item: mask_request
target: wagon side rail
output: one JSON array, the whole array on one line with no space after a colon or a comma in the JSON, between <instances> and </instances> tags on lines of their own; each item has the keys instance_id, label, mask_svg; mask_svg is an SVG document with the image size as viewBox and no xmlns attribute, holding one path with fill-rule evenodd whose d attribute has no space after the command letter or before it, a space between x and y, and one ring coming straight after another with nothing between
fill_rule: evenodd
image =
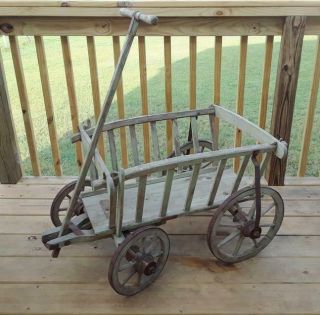
<instances>
[{"instance_id":1,"label":"wagon side rail","mask_svg":"<svg viewBox=\"0 0 320 315\"><path fill-rule=\"evenodd\" d=\"M236 177L233 185L231 189L231 193L237 191L239 187L246 168L251 157L255 152L266 153L265 157L261 164L261 174L265 171L267 163L272 153L276 151L277 146L276 142L271 144L258 144L229 149L226 149L183 156L179 156L136 166L125 170L121 169L119 173L119 184L117 188L118 201L116 211L116 236L121 237L122 230L136 228L143 225L159 222L180 215L184 215L192 212L209 210L217 206L215 202L216 197L222 175L228 160L233 158L242 156L243 160L240 170ZM159 191L162 196L162 201L160 206L158 215L154 217L148 217L147 221L143 220L146 186L151 174L161 172L166 173L165 182L163 192ZM212 183L212 186L206 204L200 208L192 208L192 202L196 185L199 178L201 163L211 163L218 162L218 166L215 178ZM192 172L190 178L187 194L183 206L172 214L168 212L168 207L173 181L177 170L185 166L192 166ZM124 207L125 181L137 179L138 183L136 207L135 216L130 224L123 228L122 222Z\"/></svg>"}]
</instances>

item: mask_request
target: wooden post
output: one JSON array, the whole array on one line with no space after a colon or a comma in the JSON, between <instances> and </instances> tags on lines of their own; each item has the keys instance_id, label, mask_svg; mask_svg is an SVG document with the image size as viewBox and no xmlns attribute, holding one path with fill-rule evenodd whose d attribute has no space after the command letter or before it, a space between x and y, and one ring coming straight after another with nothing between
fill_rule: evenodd
<instances>
[{"instance_id":1,"label":"wooden post","mask_svg":"<svg viewBox=\"0 0 320 315\"><path fill-rule=\"evenodd\" d=\"M21 168L18 148L16 142L15 130L14 127L10 107L7 88L1 54L0 52L0 184L13 184L17 183L22 176L22 172Z\"/></svg>"},{"instance_id":2,"label":"wooden post","mask_svg":"<svg viewBox=\"0 0 320 315\"><path fill-rule=\"evenodd\" d=\"M306 17L296 16L286 17L283 29L277 75L274 98L271 126L271 134L277 138L281 138L289 144L292 125L293 114L299 70L304 33L306 21ZM268 184L277 186L284 185L284 180L287 162L287 157L281 160L274 156L271 159L267 174Z\"/></svg>"}]
</instances>

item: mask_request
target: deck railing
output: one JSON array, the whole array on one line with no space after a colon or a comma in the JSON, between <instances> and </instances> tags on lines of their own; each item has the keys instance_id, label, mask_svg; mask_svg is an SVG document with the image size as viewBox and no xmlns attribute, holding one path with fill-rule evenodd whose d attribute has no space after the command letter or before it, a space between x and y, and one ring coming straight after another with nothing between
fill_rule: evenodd
<instances>
[{"instance_id":1,"label":"deck railing","mask_svg":"<svg viewBox=\"0 0 320 315\"><path fill-rule=\"evenodd\" d=\"M155 36L163 38L163 51L157 52L163 55L164 65L165 104L164 109L169 112L173 110L172 65L172 36L189 36L189 107L194 110L197 105L197 40L199 36L212 36L214 44L214 69L212 77L213 91L212 102L219 105L221 101L221 89L223 42L225 36L240 36L239 68L235 111L240 115L244 115L245 103L245 90L248 41L249 36L261 36L265 38L265 52L260 94L259 114L258 125L266 129L269 91L274 88L274 97L270 131L273 135L290 143L290 134L293 127L293 114L304 35L320 35L320 6L317 1L207 1L196 1L186 0L181 2L169 1L69 1L34 1L0 1L0 24L1 34L9 37L10 47L33 175L37 176L41 175L41 170L34 125L31 116L31 108L19 43L19 36L33 36L41 83L43 100L44 100L54 173L59 176L63 174L60 148L58 142L58 135L47 60L48 51L44 44L44 36L59 36L60 38L73 132L77 132L80 121L74 75L74 67L70 46L69 36L85 36L86 38L94 115L98 117L102 100L100 96L101 85L99 81L95 40L97 36L112 36L114 64L118 60L120 52L120 37L127 33L128 20L119 16L119 7L132 7L160 17L160 23L155 26L141 25L138 32L138 46L141 104L141 114L148 114L149 110L146 37ZM6 86L5 70L1 61L0 79L0 182L5 183L17 183L23 172L20 161L17 139L14 130L14 120L10 108L10 100ZM297 175L305 176L317 100L320 72L320 41L318 41L314 67L310 97L301 144L299 165ZM287 161L273 157L270 162L268 177L269 184L283 185ZM281 41L275 87L270 85L271 70L274 40L275 36L281 36ZM117 106L119 119L125 117L126 107L122 80L117 90ZM143 128L144 159L147 163L150 159L150 133L146 124ZM125 130L120 130L122 166L128 167L127 147ZM167 148L169 154L172 150L172 127L169 121L166 126ZM79 167L84 162L79 141L76 145L76 161ZM235 130L234 145L240 147L242 140L241 130ZM101 156L105 157L105 148L102 138L98 145ZM235 159L233 167L236 172L239 168L239 161Z\"/></svg>"}]
</instances>

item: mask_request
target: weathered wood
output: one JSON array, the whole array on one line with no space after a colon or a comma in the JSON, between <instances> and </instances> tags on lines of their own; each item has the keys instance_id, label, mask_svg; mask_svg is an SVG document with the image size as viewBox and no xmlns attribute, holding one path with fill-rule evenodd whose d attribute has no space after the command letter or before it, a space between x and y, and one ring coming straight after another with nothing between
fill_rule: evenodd
<instances>
[{"instance_id":1,"label":"weathered wood","mask_svg":"<svg viewBox=\"0 0 320 315\"><path fill-rule=\"evenodd\" d=\"M97 62L95 44L94 37L92 36L88 36L87 39L87 44L89 63L90 75L92 92L94 112L95 117L96 121L98 119L100 114L101 108L100 90L98 76ZM99 140L98 145L99 152L103 160L105 160L105 153L104 140L102 135Z\"/></svg>"},{"instance_id":2,"label":"weathered wood","mask_svg":"<svg viewBox=\"0 0 320 315\"><path fill-rule=\"evenodd\" d=\"M251 157L250 155L245 155L241 164L241 166L238 172L236 179L232 188L231 193L233 193L237 191L239 187L244 174Z\"/></svg>"},{"instance_id":3,"label":"weathered wood","mask_svg":"<svg viewBox=\"0 0 320 315\"><path fill-rule=\"evenodd\" d=\"M177 120L175 119L171 121L173 122L173 128L174 146L175 156L179 156L181 155L180 144L179 130Z\"/></svg>"},{"instance_id":4,"label":"weathered wood","mask_svg":"<svg viewBox=\"0 0 320 315\"><path fill-rule=\"evenodd\" d=\"M107 133L108 136L109 146L110 153L112 166L113 170L117 171L118 169L117 148L116 150L115 137L114 132L113 130L109 130Z\"/></svg>"},{"instance_id":5,"label":"weathered wood","mask_svg":"<svg viewBox=\"0 0 320 315\"><path fill-rule=\"evenodd\" d=\"M56 128L51 91L49 80L49 76L48 72L47 63L44 44L41 36L34 36L36 48L39 68L39 69L42 88L45 107L48 127L53 161L54 165L55 175L60 176L62 175L61 160L60 152L58 144L58 138Z\"/></svg>"},{"instance_id":6,"label":"weathered wood","mask_svg":"<svg viewBox=\"0 0 320 315\"><path fill-rule=\"evenodd\" d=\"M308 108L304 129L302 144L300 155L298 171L298 176L303 176L305 175L308 156L311 138L312 131L314 120L315 110L316 106L319 87L320 73L320 38L318 38L316 58L315 63L312 84Z\"/></svg>"},{"instance_id":7,"label":"weathered wood","mask_svg":"<svg viewBox=\"0 0 320 315\"><path fill-rule=\"evenodd\" d=\"M172 112L172 77L171 54L171 37L169 36L164 36L164 50L165 84L165 108L166 112ZM166 122L167 150L167 155L171 154L173 149L172 136L172 121L168 120Z\"/></svg>"},{"instance_id":8,"label":"weathered wood","mask_svg":"<svg viewBox=\"0 0 320 315\"><path fill-rule=\"evenodd\" d=\"M195 117L191 117L191 122L192 138L194 150L195 153L199 153L200 151L199 143L198 130L197 118Z\"/></svg>"},{"instance_id":9,"label":"weathered wood","mask_svg":"<svg viewBox=\"0 0 320 315\"><path fill-rule=\"evenodd\" d=\"M10 45L13 62L17 84L22 112L28 146L31 163L33 175L37 176L41 175L40 165L36 146L36 142L34 132L30 108L25 79L22 62L21 58L19 45L18 38L14 37L10 37Z\"/></svg>"},{"instance_id":10,"label":"weathered wood","mask_svg":"<svg viewBox=\"0 0 320 315\"><path fill-rule=\"evenodd\" d=\"M196 101L197 103L196 96L196 89L197 91L196 82L196 69L197 61L196 63L197 53L197 37L195 36L190 36L189 41L189 107L191 110L196 108Z\"/></svg>"},{"instance_id":11,"label":"weathered wood","mask_svg":"<svg viewBox=\"0 0 320 315\"><path fill-rule=\"evenodd\" d=\"M217 150L218 148L218 143L219 125L219 121L214 114L209 114L209 121L211 136L212 146L212 150Z\"/></svg>"},{"instance_id":12,"label":"weathered wood","mask_svg":"<svg viewBox=\"0 0 320 315\"><path fill-rule=\"evenodd\" d=\"M166 177L165 184L162 201L161 206L160 216L162 217L166 216L168 208L169 200L171 192L172 184L175 172L174 169L170 169L172 170L168 170L167 173Z\"/></svg>"},{"instance_id":13,"label":"weathered wood","mask_svg":"<svg viewBox=\"0 0 320 315\"><path fill-rule=\"evenodd\" d=\"M238 85L237 97L236 112L238 114L243 117L244 105L244 94L245 86L246 70L247 54L248 36L242 36L240 42L240 62L239 66ZM234 143L235 147L237 147L241 146L242 136L242 130L237 128L235 131L235 138ZM238 172L239 168L240 162L239 158L235 158L234 161L233 167L235 172Z\"/></svg>"},{"instance_id":14,"label":"weathered wood","mask_svg":"<svg viewBox=\"0 0 320 315\"><path fill-rule=\"evenodd\" d=\"M11 111L8 92L4 69L1 52L0 53L0 183L5 184L15 184L19 181L22 176L22 172L18 147L16 137L13 119Z\"/></svg>"},{"instance_id":15,"label":"weathered wood","mask_svg":"<svg viewBox=\"0 0 320 315\"><path fill-rule=\"evenodd\" d=\"M261 95L260 99L259 116L259 127L265 129L267 112L268 101L269 91L270 79L272 60L273 45L274 37L270 35L266 37L266 44L264 60L263 76L262 80Z\"/></svg>"},{"instance_id":16,"label":"weathered wood","mask_svg":"<svg viewBox=\"0 0 320 315\"><path fill-rule=\"evenodd\" d=\"M70 112L71 115L72 129L74 133L78 131L79 123L79 119L77 101L75 88L73 68L71 56L70 45L68 37L64 36L61 36L61 42L63 57L65 71L65 75L69 100ZM76 154L77 164L79 168L82 166L83 160L82 152L80 143L76 143Z\"/></svg>"},{"instance_id":17,"label":"weathered wood","mask_svg":"<svg viewBox=\"0 0 320 315\"><path fill-rule=\"evenodd\" d=\"M139 153L138 146L138 142L137 138L135 125L130 125L129 127L131 143L132 154L135 166L140 164Z\"/></svg>"},{"instance_id":18,"label":"weathered wood","mask_svg":"<svg viewBox=\"0 0 320 315\"><path fill-rule=\"evenodd\" d=\"M189 212L191 207L191 205L193 198L199 174L200 168L201 168L201 164L195 164L194 166L193 164L193 169L188 188L187 195L185 202L184 210L187 212Z\"/></svg>"},{"instance_id":19,"label":"weathered wood","mask_svg":"<svg viewBox=\"0 0 320 315\"><path fill-rule=\"evenodd\" d=\"M287 17L284 25L279 58L278 69L274 99L271 126L271 134L277 138L281 138L289 144L292 125L293 114L297 85L300 63L303 40L306 21L305 17L298 16L294 17ZM285 157L281 160L275 157L272 157L267 175L269 185L283 185L286 170L287 158Z\"/></svg>"},{"instance_id":20,"label":"weathered wood","mask_svg":"<svg viewBox=\"0 0 320 315\"><path fill-rule=\"evenodd\" d=\"M143 211L145 198L146 186L147 180L147 176L141 176L143 177L139 177L139 181L137 197L136 210L135 221L138 223L142 222Z\"/></svg>"},{"instance_id":21,"label":"weathered wood","mask_svg":"<svg viewBox=\"0 0 320 315\"><path fill-rule=\"evenodd\" d=\"M160 152L159 142L157 130L156 122L152 122L150 123L151 127L152 142L153 148L153 156L154 160L159 160L161 159Z\"/></svg>"},{"instance_id":22,"label":"weathered wood","mask_svg":"<svg viewBox=\"0 0 320 315\"><path fill-rule=\"evenodd\" d=\"M117 99L118 115L119 119L124 119L125 115L124 100L123 81L121 76L119 82L116 93ZM122 166L127 169L128 165L127 146L126 132L125 128L120 128L120 138L121 150ZM120 40L119 36L113 36L113 42L114 62L115 66L119 59L120 55Z\"/></svg>"},{"instance_id":23,"label":"weathered wood","mask_svg":"<svg viewBox=\"0 0 320 315\"><path fill-rule=\"evenodd\" d=\"M146 56L145 37L141 36L138 37L139 54L139 58L140 80L141 101L142 107L142 115L148 115L148 103L147 80L147 73L146 60ZM150 149L149 132L149 128L148 124L144 124L143 127L144 152L144 160L146 163L150 161Z\"/></svg>"},{"instance_id":24,"label":"weathered wood","mask_svg":"<svg viewBox=\"0 0 320 315\"><path fill-rule=\"evenodd\" d=\"M227 159L222 159L220 161L218 169L209 195L207 204L208 206L213 205L215 199L219 186L227 161Z\"/></svg>"}]
</instances>

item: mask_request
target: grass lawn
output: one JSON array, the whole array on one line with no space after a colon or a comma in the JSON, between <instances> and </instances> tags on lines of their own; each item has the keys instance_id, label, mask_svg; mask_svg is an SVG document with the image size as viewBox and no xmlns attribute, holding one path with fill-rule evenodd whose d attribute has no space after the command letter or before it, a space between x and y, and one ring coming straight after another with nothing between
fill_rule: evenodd
<instances>
[{"instance_id":1,"label":"grass lawn","mask_svg":"<svg viewBox=\"0 0 320 315\"><path fill-rule=\"evenodd\" d=\"M59 37L45 37L45 43L53 101L64 175L73 175L77 173L77 167L75 163L75 150L69 139L71 132L71 122L60 41ZM21 36L20 41L21 51L38 151L43 175L54 175L49 138L35 49L33 40ZM307 108L313 71L316 43L317 39L313 36L307 36L304 44L296 102L289 154L288 175L296 175ZM256 123L258 118L262 71L265 45L263 37L250 37L249 41L245 97L245 117ZM146 39L149 109L150 113L163 112L165 109L163 43L163 39L155 37ZM71 37L71 45L80 122L93 116L93 110L86 42L85 37ZM174 37L172 41L173 87L173 110L187 109L189 105L189 91L188 84L189 78L188 37ZM197 107L205 107L213 102L213 73L214 39L210 37L198 37L197 75ZM224 38L223 49L221 104L234 111L236 102L239 55L239 37ZM31 175L31 169L19 100L13 68L10 50L2 47L2 51L11 103L24 170L27 175ZM135 41L123 75L127 118L141 114L137 41ZM113 54L111 38L97 37L96 41L101 97L103 99L113 71ZM317 106L307 171L307 175L319 176L320 162L320 148L319 144L320 122L319 106ZM269 128L277 62L279 51L279 38L275 38L267 123ZM221 141L223 146L231 146L233 142L233 130L221 125ZM112 120L118 116L115 103L107 120ZM164 142L162 156L165 156ZM183 130L187 131L187 124Z\"/></svg>"}]
</instances>

